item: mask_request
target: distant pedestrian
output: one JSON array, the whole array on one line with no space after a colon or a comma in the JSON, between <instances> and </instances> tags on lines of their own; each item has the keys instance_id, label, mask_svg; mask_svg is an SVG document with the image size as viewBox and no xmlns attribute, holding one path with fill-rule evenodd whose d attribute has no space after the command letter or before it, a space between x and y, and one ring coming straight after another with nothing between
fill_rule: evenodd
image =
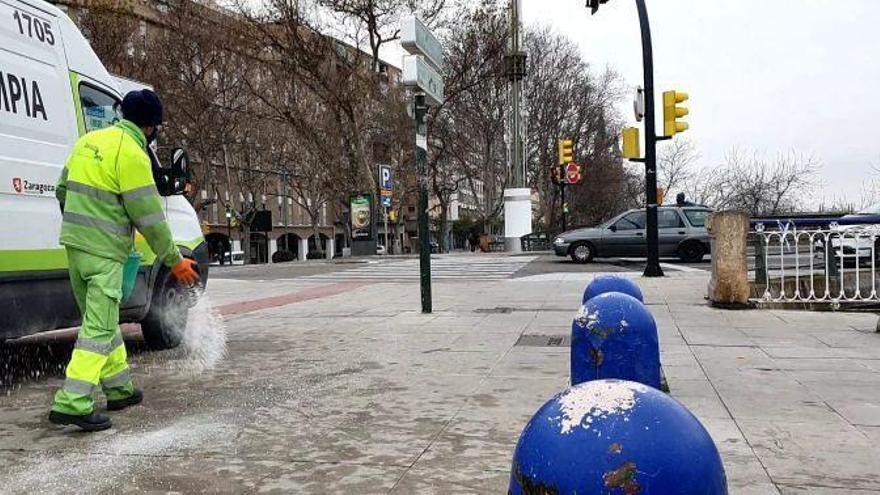
<instances>
[{"instance_id":1,"label":"distant pedestrian","mask_svg":"<svg viewBox=\"0 0 880 495\"><path fill-rule=\"evenodd\" d=\"M701 206L686 200L686 196L683 192L677 194L676 199L676 205L680 207L686 207Z\"/></svg>"}]
</instances>

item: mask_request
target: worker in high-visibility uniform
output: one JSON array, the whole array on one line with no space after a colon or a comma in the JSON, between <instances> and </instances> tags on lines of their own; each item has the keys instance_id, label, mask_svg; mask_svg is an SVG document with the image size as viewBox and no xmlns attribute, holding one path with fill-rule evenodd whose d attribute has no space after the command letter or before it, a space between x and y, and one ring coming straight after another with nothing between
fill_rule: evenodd
<instances>
[{"instance_id":1,"label":"worker in high-visibility uniform","mask_svg":"<svg viewBox=\"0 0 880 495\"><path fill-rule=\"evenodd\" d=\"M155 137L162 122L162 107L158 96L147 89L126 94L121 107L123 120L110 127L86 134L76 143L59 180L57 194L63 213L60 241L66 248L72 289L83 320L62 388L57 393L48 419L54 424L75 425L90 432L112 427L109 417L95 412L92 394L100 388L107 397L107 411L121 410L141 402L144 394L133 386L122 336L118 325L123 266L133 248L134 227L142 234L155 254L170 270L180 283L192 286L198 279L194 261L184 258L174 243L164 215L162 202L156 188L146 147Z\"/></svg>"}]
</instances>

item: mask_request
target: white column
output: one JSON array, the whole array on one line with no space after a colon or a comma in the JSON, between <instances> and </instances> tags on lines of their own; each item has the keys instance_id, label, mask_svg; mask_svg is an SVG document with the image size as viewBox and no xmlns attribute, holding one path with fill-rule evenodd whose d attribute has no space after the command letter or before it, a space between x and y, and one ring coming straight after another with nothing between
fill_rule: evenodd
<instances>
[{"instance_id":1,"label":"white column","mask_svg":"<svg viewBox=\"0 0 880 495\"><path fill-rule=\"evenodd\" d=\"M269 252L268 254L269 258L268 262L272 264L272 259L273 255L277 252L277 240L275 239L270 239L269 242Z\"/></svg>"},{"instance_id":2,"label":"white column","mask_svg":"<svg viewBox=\"0 0 880 495\"><path fill-rule=\"evenodd\" d=\"M520 237L531 233L532 229L531 190L528 188L511 188L504 191L504 215L506 246L508 252L519 253L522 251Z\"/></svg>"},{"instance_id":3,"label":"white column","mask_svg":"<svg viewBox=\"0 0 880 495\"><path fill-rule=\"evenodd\" d=\"M308 249L308 238L301 238L299 241L299 250L298 257L300 261L304 261L307 259Z\"/></svg>"},{"instance_id":4,"label":"white column","mask_svg":"<svg viewBox=\"0 0 880 495\"><path fill-rule=\"evenodd\" d=\"M331 260L334 258L335 254L335 239L333 238L329 238L326 243L326 258Z\"/></svg>"}]
</instances>

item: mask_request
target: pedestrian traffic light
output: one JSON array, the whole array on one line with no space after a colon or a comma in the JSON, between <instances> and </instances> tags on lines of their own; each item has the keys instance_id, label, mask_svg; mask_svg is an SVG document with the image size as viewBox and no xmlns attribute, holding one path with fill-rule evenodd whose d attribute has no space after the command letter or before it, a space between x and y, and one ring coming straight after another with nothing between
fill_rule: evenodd
<instances>
[{"instance_id":1,"label":"pedestrian traffic light","mask_svg":"<svg viewBox=\"0 0 880 495\"><path fill-rule=\"evenodd\" d=\"M574 161L573 142L568 139L564 139L559 141L559 165L565 165Z\"/></svg>"},{"instance_id":2,"label":"pedestrian traffic light","mask_svg":"<svg viewBox=\"0 0 880 495\"><path fill-rule=\"evenodd\" d=\"M632 127L623 129L623 148L622 153L624 158L629 159L636 159L641 158L640 141L640 133L639 128Z\"/></svg>"},{"instance_id":3,"label":"pedestrian traffic light","mask_svg":"<svg viewBox=\"0 0 880 495\"><path fill-rule=\"evenodd\" d=\"M689 129L689 124L686 122L680 122L679 119L688 115L690 110L678 105L690 99L687 93L672 91L668 91L663 93L664 109L664 135L667 137L673 137L678 133L683 132Z\"/></svg>"},{"instance_id":4,"label":"pedestrian traffic light","mask_svg":"<svg viewBox=\"0 0 880 495\"><path fill-rule=\"evenodd\" d=\"M552 166L554 167L551 167L551 179L553 183L558 184L561 182L561 171L560 167L556 166Z\"/></svg>"}]
</instances>

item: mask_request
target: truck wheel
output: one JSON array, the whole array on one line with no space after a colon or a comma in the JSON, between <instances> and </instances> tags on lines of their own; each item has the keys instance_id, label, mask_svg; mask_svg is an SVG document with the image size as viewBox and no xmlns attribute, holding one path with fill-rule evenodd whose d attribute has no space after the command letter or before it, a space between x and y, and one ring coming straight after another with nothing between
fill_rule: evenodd
<instances>
[{"instance_id":1,"label":"truck wheel","mask_svg":"<svg viewBox=\"0 0 880 495\"><path fill-rule=\"evenodd\" d=\"M705 251L703 247L700 243L691 241L693 242L686 242L679 247L678 254L681 261L688 263L693 263L702 261L705 255Z\"/></svg>"},{"instance_id":2,"label":"truck wheel","mask_svg":"<svg viewBox=\"0 0 880 495\"><path fill-rule=\"evenodd\" d=\"M569 253L571 258L574 262L583 264L588 263L593 260L595 253L592 245L588 243L579 243L572 246Z\"/></svg>"},{"instance_id":3,"label":"truck wheel","mask_svg":"<svg viewBox=\"0 0 880 495\"><path fill-rule=\"evenodd\" d=\"M152 303L148 314L141 323L143 337L148 347L155 350L162 350L175 348L181 343L186 326L189 306L187 300L185 288L176 281L169 271L163 270L152 296Z\"/></svg>"}]
</instances>

